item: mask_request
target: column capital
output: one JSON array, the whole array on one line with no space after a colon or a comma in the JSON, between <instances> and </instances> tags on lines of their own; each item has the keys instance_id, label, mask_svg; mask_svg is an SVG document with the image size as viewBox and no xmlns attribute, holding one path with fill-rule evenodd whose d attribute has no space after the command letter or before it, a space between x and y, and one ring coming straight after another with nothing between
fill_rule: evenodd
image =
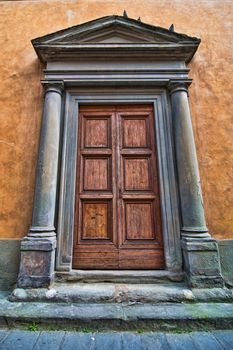
<instances>
[{"instance_id":1,"label":"column capital","mask_svg":"<svg viewBox=\"0 0 233 350\"><path fill-rule=\"evenodd\" d=\"M64 83L63 81L47 80L41 80L41 84L43 85L45 92L46 93L51 92L55 92L60 94L61 96L64 89Z\"/></svg>"},{"instance_id":2,"label":"column capital","mask_svg":"<svg viewBox=\"0 0 233 350\"><path fill-rule=\"evenodd\" d=\"M188 89L192 82L192 80L190 79L180 80L182 79L177 80L173 79L174 80L170 80L168 84L168 88L170 92L170 94L172 94L179 91L183 91L187 93L188 95Z\"/></svg>"}]
</instances>

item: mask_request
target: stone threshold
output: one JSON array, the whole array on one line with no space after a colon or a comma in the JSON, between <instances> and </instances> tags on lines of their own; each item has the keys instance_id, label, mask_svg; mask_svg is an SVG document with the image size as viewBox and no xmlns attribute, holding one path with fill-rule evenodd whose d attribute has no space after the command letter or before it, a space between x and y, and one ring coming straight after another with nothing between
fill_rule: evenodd
<instances>
[{"instance_id":1,"label":"stone threshold","mask_svg":"<svg viewBox=\"0 0 233 350\"><path fill-rule=\"evenodd\" d=\"M147 304L164 303L193 303L224 302L229 303L233 302L233 290L225 288L195 289L190 289L185 285L181 283L165 284L155 284L103 283L89 283L68 282L64 283L55 283L49 288L26 289L16 288L9 297L9 301L16 302L36 302L57 303L96 304L100 303L104 304L115 303Z\"/></svg>"},{"instance_id":2,"label":"stone threshold","mask_svg":"<svg viewBox=\"0 0 233 350\"><path fill-rule=\"evenodd\" d=\"M200 330L208 328L223 329L232 329L233 325L233 304L221 303L204 303L188 304L184 303L152 304L144 304L140 305L131 303L87 304L64 303L24 302L18 302L12 303L5 298L0 301L0 326L16 326L34 322L37 324L50 326L58 326L63 329L69 327L77 329L119 330L125 330L138 329L149 330L196 329Z\"/></svg>"},{"instance_id":3,"label":"stone threshold","mask_svg":"<svg viewBox=\"0 0 233 350\"><path fill-rule=\"evenodd\" d=\"M68 272L61 272L57 271L55 274L55 281L70 282L70 281L77 282L84 282L88 283L99 282L128 283L133 283L137 284L146 283L161 283L180 282L184 280L184 272L172 272L165 270L72 270Z\"/></svg>"}]
</instances>

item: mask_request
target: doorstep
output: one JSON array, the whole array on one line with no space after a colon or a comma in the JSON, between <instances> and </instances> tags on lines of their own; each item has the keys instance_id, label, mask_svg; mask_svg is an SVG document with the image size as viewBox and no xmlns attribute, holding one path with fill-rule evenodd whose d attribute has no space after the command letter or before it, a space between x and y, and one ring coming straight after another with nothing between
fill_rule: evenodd
<instances>
[{"instance_id":1,"label":"doorstep","mask_svg":"<svg viewBox=\"0 0 233 350\"><path fill-rule=\"evenodd\" d=\"M89 304L106 303L104 304L115 303L147 304L164 303L190 303L227 302L229 303L233 302L233 290L225 288L191 289L182 283L162 284L155 284L143 283L139 284L127 283L91 283L69 282L62 283L57 281L49 288L26 289L16 288L9 297L9 300L13 302L34 302L57 303L82 303Z\"/></svg>"},{"instance_id":2,"label":"doorstep","mask_svg":"<svg viewBox=\"0 0 233 350\"><path fill-rule=\"evenodd\" d=\"M180 282L184 280L184 272L173 272L165 270L72 270L68 272L63 272L55 271L55 280L62 282L87 282L85 283L94 282L99 282L128 283L134 283L138 284L145 283L163 283Z\"/></svg>"},{"instance_id":3,"label":"doorstep","mask_svg":"<svg viewBox=\"0 0 233 350\"><path fill-rule=\"evenodd\" d=\"M182 283L162 284L102 283L86 283L70 282L62 283L56 282L48 289L44 288L32 289L15 289L9 296L3 295L0 301L0 325L15 326L34 322L41 325L50 326L56 326L62 329L69 327L79 330L87 328L95 330L133 330L137 329L150 330L174 330L231 329L233 325L233 290L225 288L201 289L190 289Z\"/></svg>"}]
</instances>

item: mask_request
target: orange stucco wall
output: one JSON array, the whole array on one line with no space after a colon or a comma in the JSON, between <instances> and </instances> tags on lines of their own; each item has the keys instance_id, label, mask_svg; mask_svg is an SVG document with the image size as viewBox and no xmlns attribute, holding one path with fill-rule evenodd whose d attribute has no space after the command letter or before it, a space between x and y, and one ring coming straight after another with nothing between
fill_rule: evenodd
<instances>
[{"instance_id":1,"label":"orange stucco wall","mask_svg":"<svg viewBox=\"0 0 233 350\"><path fill-rule=\"evenodd\" d=\"M232 69L233 49L232 44L233 2L226 0L126 0L37 0L35 1L0 1L0 75L1 79L0 92L0 238L21 238L27 233L31 220L35 171L42 106L42 89L39 82L43 75L43 69L29 41L33 38L100 17L115 14L122 14L124 9L128 10L129 17L136 18L140 16L144 22L168 28L174 22L176 31L201 38L202 43L190 66L191 72L190 77L195 78L190 90L190 97L202 184L207 221L211 233L217 238L233 238L233 155L232 90Z\"/></svg>"}]
</instances>

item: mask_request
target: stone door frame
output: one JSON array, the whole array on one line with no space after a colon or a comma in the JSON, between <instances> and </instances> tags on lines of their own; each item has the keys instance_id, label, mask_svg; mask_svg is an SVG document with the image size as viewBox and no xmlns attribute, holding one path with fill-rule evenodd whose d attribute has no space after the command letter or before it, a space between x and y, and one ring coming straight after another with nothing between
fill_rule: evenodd
<instances>
[{"instance_id":1,"label":"stone door frame","mask_svg":"<svg viewBox=\"0 0 233 350\"><path fill-rule=\"evenodd\" d=\"M158 155L158 162L162 218L164 249L166 266L165 270L170 272L180 273L182 270L182 258L180 240L180 229L176 179L174 164L174 156L171 115L168 105L168 97L165 89L158 88L128 89L119 89L114 94L114 89L109 88L107 93L101 87L94 92L88 89L85 93L82 89L67 90L66 95L66 102L64 118L64 130L62 146L62 158L58 215L56 267L56 271L72 271L73 241L75 202L75 189L77 149L78 109L79 104L109 104L134 103L153 104L156 121L156 144Z\"/></svg>"},{"instance_id":2,"label":"stone door frame","mask_svg":"<svg viewBox=\"0 0 233 350\"><path fill-rule=\"evenodd\" d=\"M54 279L55 249L57 249L56 269L60 271L72 271L72 236L74 213L76 147L78 103L91 103L153 103L155 107L155 116L158 120L156 129L163 225L166 266L168 272L180 272L182 268L181 250L183 255L184 270L187 281L191 287L200 287L223 286L223 281L220 269L217 241L211 237L206 226L196 151L189 104L188 91L191 81L188 77L189 70L187 66L200 44L200 39L174 32L173 28L168 29L157 27L123 16L114 15L101 18L32 40L32 43L40 60L46 64L45 76L42 82L45 88L45 94L37 168L32 224L27 235L21 242L21 259L18 286L27 288L49 286ZM60 181L59 207L58 205L58 182ZM62 165L60 169L60 161L62 148Z\"/></svg>"}]
</instances>

